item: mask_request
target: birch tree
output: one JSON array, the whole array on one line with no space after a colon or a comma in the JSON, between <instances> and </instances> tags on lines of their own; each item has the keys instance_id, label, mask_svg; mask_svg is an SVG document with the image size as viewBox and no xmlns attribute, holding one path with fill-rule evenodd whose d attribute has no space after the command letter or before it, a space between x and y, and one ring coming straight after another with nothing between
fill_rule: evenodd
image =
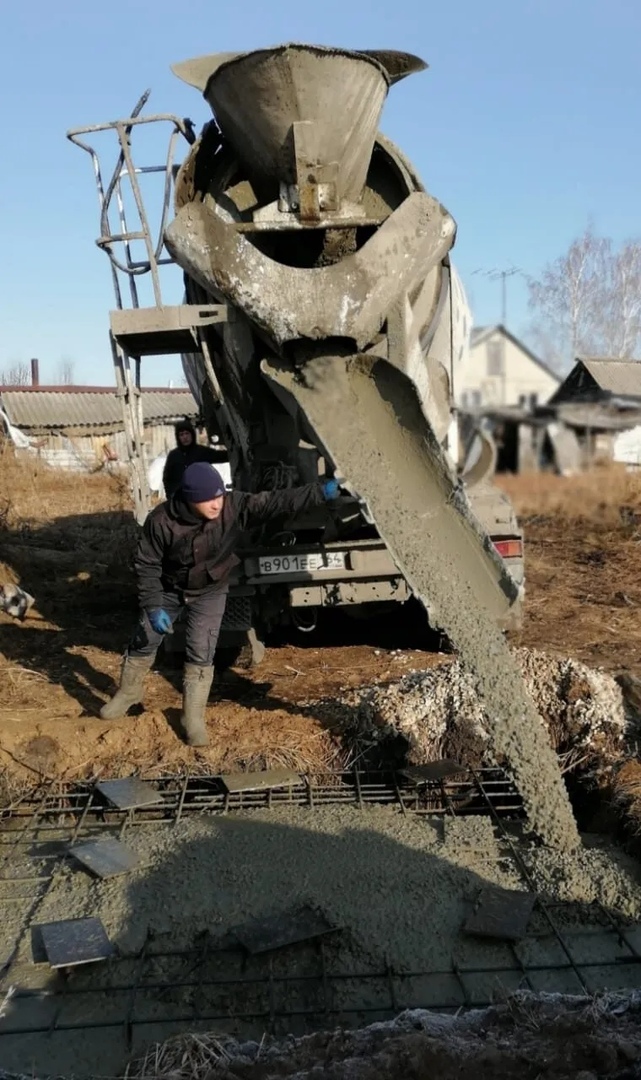
<instances>
[{"instance_id":1,"label":"birch tree","mask_svg":"<svg viewBox=\"0 0 641 1080\"><path fill-rule=\"evenodd\" d=\"M598 356L614 358L632 358L641 354L641 241L629 240L617 249L610 239L598 236L589 227L583 236L573 241L567 252L546 266L538 279L528 278L530 308L534 315L533 334L543 356L557 366L567 367L578 356Z\"/></svg>"}]
</instances>

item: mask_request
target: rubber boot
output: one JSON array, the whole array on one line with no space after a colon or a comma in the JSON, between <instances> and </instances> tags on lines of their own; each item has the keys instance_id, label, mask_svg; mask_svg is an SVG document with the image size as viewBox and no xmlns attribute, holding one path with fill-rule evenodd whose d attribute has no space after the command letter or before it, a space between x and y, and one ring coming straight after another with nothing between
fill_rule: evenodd
<instances>
[{"instance_id":1,"label":"rubber boot","mask_svg":"<svg viewBox=\"0 0 641 1080\"><path fill-rule=\"evenodd\" d=\"M183 694L183 710L181 718L181 723L185 736L186 743L191 746L200 747L208 745L209 741L205 721L205 712L214 674L213 666L203 666L186 663L184 667Z\"/></svg>"},{"instance_id":2,"label":"rubber boot","mask_svg":"<svg viewBox=\"0 0 641 1080\"><path fill-rule=\"evenodd\" d=\"M100 717L105 720L114 720L123 717L133 705L143 703L144 679L154 662L155 655L139 657L126 656L122 665L119 689L111 700L104 705L100 711Z\"/></svg>"}]
</instances>

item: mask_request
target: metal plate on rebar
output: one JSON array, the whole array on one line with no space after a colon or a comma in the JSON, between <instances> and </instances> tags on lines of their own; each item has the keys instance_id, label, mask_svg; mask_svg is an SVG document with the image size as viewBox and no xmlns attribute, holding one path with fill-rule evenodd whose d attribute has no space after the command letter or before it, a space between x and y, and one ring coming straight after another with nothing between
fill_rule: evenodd
<instances>
[{"instance_id":1,"label":"metal plate on rebar","mask_svg":"<svg viewBox=\"0 0 641 1080\"><path fill-rule=\"evenodd\" d=\"M44 924L39 927L47 959L52 968L65 968L95 962L109 958L113 952L113 948L100 919L93 917Z\"/></svg>"},{"instance_id":2,"label":"metal plate on rebar","mask_svg":"<svg viewBox=\"0 0 641 1080\"><path fill-rule=\"evenodd\" d=\"M124 810L160 804L164 801L158 791L149 784L132 778L127 778L120 780L110 780L101 782L96 785L96 790L101 794L119 810Z\"/></svg>"},{"instance_id":3,"label":"metal plate on rebar","mask_svg":"<svg viewBox=\"0 0 641 1080\"><path fill-rule=\"evenodd\" d=\"M302 783L300 774L291 770L275 769L258 772L236 773L220 775L220 779L228 794L254 791L298 785Z\"/></svg>"},{"instance_id":4,"label":"metal plate on rebar","mask_svg":"<svg viewBox=\"0 0 641 1080\"><path fill-rule=\"evenodd\" d=\"M322 913L309 908L304 908L294 912L288 912L255 920L234 930L234 935L242 946L253 955L282 948L289 945L295 944L337 931L339 928L331 924Z\"/></svg>"},{"instance_id":5,"label":"metal plate on rebar","mask_svg":"<svg viewBox=\"0 0 641 1080\"><path fill-rule=\"evenodd\" d=\"M129 872L137 866L139 861L138 856L119 841L111 837L107 837L71 847L69 853L85 867L100 878L107 878Z\"/></svg>"},{"instance_id":6,"label":"metal plate on rebar","mask_svg":"<svg viewBox=\"0 0 641 1080\"><path fill-rule=\"evenodd\" d=\"M506 890L494 887L488 887L481 892L474 909L464 924L463 929L465 933L477 936L513 941L521 940L526 934L528 925L536 900L535 894L520 891Z\"/></svg>"},{"instance_id":7,"label":"metal plate on rebar","mask_svg":"<svg viewBox=\"0 0 641 1080\"><path fill-rule=\"evenodd\" d=\"M445 759L416 766L408 766L401 771L403 777L415 784L434 782L465 773L468 769L463 765L450 759Z\"/></svg>"}]
</instances>

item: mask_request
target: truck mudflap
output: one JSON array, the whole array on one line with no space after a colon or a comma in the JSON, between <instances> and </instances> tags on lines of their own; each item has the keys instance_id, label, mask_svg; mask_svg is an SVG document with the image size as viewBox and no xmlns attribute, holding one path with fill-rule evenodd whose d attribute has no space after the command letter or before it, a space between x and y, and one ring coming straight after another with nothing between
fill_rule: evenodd
<instances>
[{"instance_id":1,"label":"truck mudflap","mask_svg":"<svg viewBox=\"0 0 641 1080\"><path fill-rule=\"evenodd\" d=\"M380 358L360 354L349 356L316 356L297 369L277 359L262 360L261 366L264 376L292 395L310 424L327 458L333 462L337 475L348 478L349 489L363 499L395 564L436 625L448 627L452 595L458 590L468 597L466 601L499 624L505 622L519 595L519 586L512 578L489 538L473 515L464 490L425 417L414 385L404 373Z\"/></svg>"}]
</instances>

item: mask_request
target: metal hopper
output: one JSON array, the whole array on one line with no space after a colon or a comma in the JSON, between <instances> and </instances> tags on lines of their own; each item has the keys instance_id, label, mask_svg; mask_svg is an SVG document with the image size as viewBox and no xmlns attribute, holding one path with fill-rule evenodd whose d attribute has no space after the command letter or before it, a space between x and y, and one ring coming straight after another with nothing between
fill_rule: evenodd
<instances>
[{"instance_id":1,"label":"metal hopper","mask_svg":"<svg viewBox=\"0 0 641 1080\"><path fill-rule=\"evenodd\" d=\"M280 209L296 210L304 220L318 219L322 212L363 215L359 207L377 133L379 121L390 83L426 65L408 54L366 53L293 44L241 54L219 54L175 65L172 69L180 78L200 88L213 111L221 131L263 201L280 200Z\"/></svg>"}]
</instances>

